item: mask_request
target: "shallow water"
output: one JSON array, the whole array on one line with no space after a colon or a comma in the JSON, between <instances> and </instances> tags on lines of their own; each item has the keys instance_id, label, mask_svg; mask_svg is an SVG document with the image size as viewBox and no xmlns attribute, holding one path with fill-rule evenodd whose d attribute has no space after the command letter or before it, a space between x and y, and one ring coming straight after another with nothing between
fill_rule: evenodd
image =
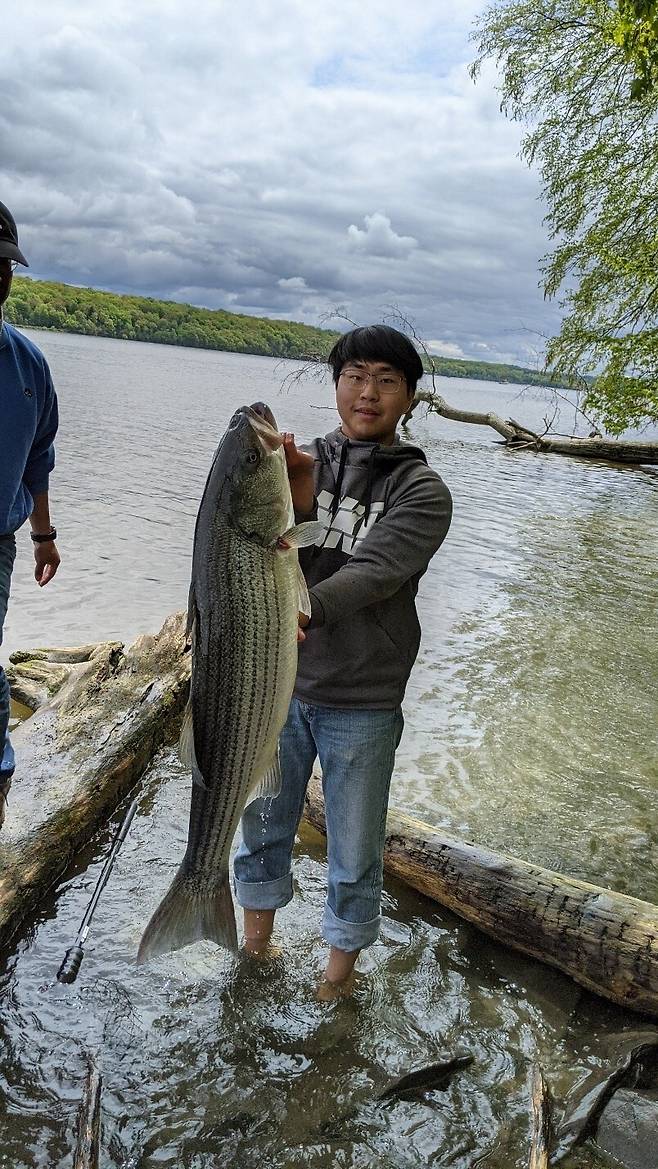
<instances>
[{"instance_id":1,"label":"shallow water","mask_svg":"<svg viewBox=\"0 0 658 1169\"><path fill-rule=\"evenodd\" d=\"M78 981L70 988L56 983L55 974L98 877L100 863L91 859L109 845L110 829L100 836L12 955L0 985L6 996L2 1033L5 1044L0 1083L4 1096L0 1166L25 1167L70 1166L78 1108L90 1052L103 1073L101 1166L140 1169L162 1166L326 1166L420 1167L428 1164L509 1169L527 1164L529 1135L527 1079L532 1062L539 1058L558 1101L591 1069L606 1066L597 1036L633 1025L629 1016L583 994L565 977L496 947L469 926L393 881L387 883L381 939L360 961L362 972L353 1000L327 1006L313 1000L324 952L317 939L324 898L325 865L323 841L305 828L296 863L297 898L278 915L283 954L268 966L237 961L205 943L137 969L133 961L141 930L171 876L170 857L183 849L187 820L186 781L171 750L159 755L143 785L140 808L96 916ZM377 1104L375 1097L399 1074L458 1053L472 1054L474 1065L455 1076L448 1089L416 1100ZM565 1164L591 1167L605 1163L589 1148Z\"/></svg>"},{"instance_id":2,"label":"shallow water","mask_svg":"<svg viewBox=\"0 0 658 1169\"><path fill-rule=\"evenodd\" d=\"M389 880L382 938L361 960L363 976L352 1002L322 1008L312 997L324 953L317 937L324 893L324 851L309 829L299 847L296 900L279 915L285 954L267 972L237 964L208 945L137 970L133 960L142 927L168 884L186 837L188 788L172 752L164 752L144 780L140 810L98 911L79 981L67 989L54 976L91 893L111 832L103 832L10 956L0 982L3 1001L0 1083L0 1166L68 1166L87 1052L95 1050L104 1076L102 1166L412 1166L429 1164L502 1168L528 1162L527 1072L538 1053L557 1100L601 1058L602 1036L636 1021L581 992L564 977L498 948L455 918ZM405 703L406 725L391 799L405 810L483 844L649 899L658 900L658 777L656 762L658 479L652 472L501 449L491 431L420 416L409 429L450 485L456 502L453 528L420 587L423 644ZM29 540L22 537L2 658L13 648L137 636L185 605L194 517L212 452L235 405L261 398L271 402L280 425L304 438L334 426L327 380L279 386L292 365L252 357L35 333L51 361L62 403L62 430L53 494L64 562L56 582L39 591L30 579ZM373 1096L400 1073L459 1051L472 1052L475 1064L425 1101L374 1108ZM506 386L442 379L441 390L450 401L539 424L547 405ZM602 1165L590 1145L571 1165Z\"/></svg>"}]
</instances>

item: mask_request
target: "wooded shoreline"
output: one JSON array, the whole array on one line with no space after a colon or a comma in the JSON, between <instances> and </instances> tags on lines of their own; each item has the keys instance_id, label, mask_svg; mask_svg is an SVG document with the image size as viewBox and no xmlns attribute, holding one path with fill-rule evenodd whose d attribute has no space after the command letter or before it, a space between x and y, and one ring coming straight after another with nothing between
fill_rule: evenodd
<instances>
[{"instance_id":1,"label":"wooded shoreline","mask_svg":"<svg viewBox=\"0 0 658 1169\"><path fill-rule=\"evenodd\" d=\"M44 329L88 335L296 360L310 365L324 362L332 346L341 334L338 330L312 326L293 321L258 317L222 310L212 310L184 303L113 293L102 290L15 276L6 311L7 320L19 327ZM515 365L444 357L432 355L431 360L436 376L524 385L568 387L569 382Z\"/></svg>"}]
</instances>

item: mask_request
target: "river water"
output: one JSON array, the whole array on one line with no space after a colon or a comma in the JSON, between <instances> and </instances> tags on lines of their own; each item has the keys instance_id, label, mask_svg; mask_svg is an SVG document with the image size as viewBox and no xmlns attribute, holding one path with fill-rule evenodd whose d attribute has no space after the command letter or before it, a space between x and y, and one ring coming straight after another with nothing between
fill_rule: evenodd
<instances>
[{"instance_id":1,"label":"river water","mask_svg":"<svg viewBox=\"0 0 658 1169\"><path fill-rule=\"evenodd\" d=\"M631 1017L579 991L568 979L494 946L471 928L392 881L387 882L382 939L359 960L363 974L353 1001L326 1008L312 998L324 951L317 939L325 872L323 842L306 828L297 853L297 899L279 915L284 954L264 973L203 945L137 970L133 960L142 927L170 881L186 837L188 785L171 750L156 759L142 786L140 810L96 917L80 979L71 989L58 986L53 977L92 891L113 825L95 841L8 958L0 982L5 1004L0 1029L0 1166L69 1166L87 1052L95 1053L104 1075L102 1167L209 1166L489 1166L504 1169L527 1162L527 1067L539 1055L557 1099L602 1059L605 1034L637 1024ZM409 687L391 802L418 817L502 851L650 900L658 901L658 775L656 761L656 693L658 685L658 475L653 471L503 449L488 429L453 423L418 412L408 431L451 487L455 504L453 527L420 586L422 648ZM294 364L255 357L35 332L50 362L60 396L62 423L51 493L63 563L56 581L43 591L32 582L28 536L22 533L2 656L19 647L73 644L156 631L167 613L185 607L194 519L212 453L235 406L258 399L269 401L281 426L303 439L334 428L331 385L321 371L297 381ZM493 383L439 378L440 390L453 404L515 417L536 429L552 408L545 398ZM382 1109L372 1099L393 1076L458 1051L469 1051L476 1060L444 1093ZM607 1165L590 1145L568 1164ZM558 429L570 432L574 414L564 402Z\"/></svg>"}]
</instances>

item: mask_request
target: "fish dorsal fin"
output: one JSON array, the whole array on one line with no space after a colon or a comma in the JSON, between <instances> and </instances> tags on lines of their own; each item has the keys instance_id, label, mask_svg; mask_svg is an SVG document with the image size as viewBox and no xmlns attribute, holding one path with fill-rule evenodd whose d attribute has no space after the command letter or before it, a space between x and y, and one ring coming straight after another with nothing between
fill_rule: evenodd
<instances>
[{"instance_id":1,"label":"fish dorsal fin","mask_svg":"<svg viewBox=\"0 0 658 1169\"><path fill-rule=\"evenodd\" d=\"M278 743L275 754L264 774L255 781L249 791L245 806L260 798L276 798L281 792L281 775Z\"/></svg>"},{"instance_id":2,"label":"fish dorsal fin","mask_svg":"<svg viewBox=\"0 0 658 1169\"><path fill-rule=\"evenodd\" d=\"M317 520L304 522L289 529L280 537L280 542L287 544L291 547L302 548L308 547L316 543L319 538L324 535L325 529L323 523Z\"/></svg>"}]
</instances>

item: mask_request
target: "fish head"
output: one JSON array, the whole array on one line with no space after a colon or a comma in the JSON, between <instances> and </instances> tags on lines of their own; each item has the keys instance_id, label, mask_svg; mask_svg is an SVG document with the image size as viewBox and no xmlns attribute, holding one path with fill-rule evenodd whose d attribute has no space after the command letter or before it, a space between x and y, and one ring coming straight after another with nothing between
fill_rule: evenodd
<instances>
[{"instance_id":1,"label":"fish head","mask_svg":"<svg viewBox=\"0 0 658 1169\"><path fill-rule=\"evenodd\" d=\"M250 539L269 547L275 543L278 537L293 524L294 516L282 438L271 410L264 403L257 403L252 406L242 406L232 417L222 445L223 461L230 485L226 498L226 507L231 525Z\"/></svg>"}]
</instances>

